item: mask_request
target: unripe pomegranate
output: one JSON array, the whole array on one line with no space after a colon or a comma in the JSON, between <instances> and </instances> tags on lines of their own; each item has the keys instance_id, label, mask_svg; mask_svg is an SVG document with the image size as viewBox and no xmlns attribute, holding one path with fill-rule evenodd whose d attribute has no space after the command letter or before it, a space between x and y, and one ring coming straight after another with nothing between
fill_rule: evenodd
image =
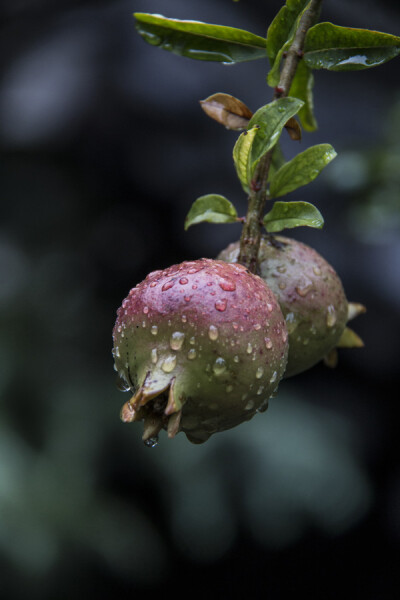
<instances>
[{"instance_id":1,"label":"unripe pomegranate","mask_svg":"<svg viewBox=\"0 0 400 600\"><path fill-rule=\"evenodd\" d=\"M348 305L341 281L333 268L314 250L301 242L281 236L262 238L258 257L261 276L276 296L285 318L289 335L289 353L285 377L289 377L308 369L317 363L336 346L345 328L348 314ZM237 260L239 255L239 241L231 244L219 254L218 258L234 264Z\"/></svg>"},{"instance_id":2,"label":"unripe pomegranate","mask_svg":"<svg viewBox=\"0 0 400 600\"><path fill-rule=\"evenodd\" d=\"M182 430L193 443L205 442L211 434L231 428L253 417L256 411L265 409L285 370L288 350L287 331L284 318L274 295L260 277L253 275L243 266L209 259L202 259L172 266L164 270L150 273L143 282L132 289L119 310L113 333L115 368L134 395L123 407L121 417L124 422L144 420L144 439L150 445L162 428L167 429L169 437L173 437Z\"/></svg>"}]
</instances>

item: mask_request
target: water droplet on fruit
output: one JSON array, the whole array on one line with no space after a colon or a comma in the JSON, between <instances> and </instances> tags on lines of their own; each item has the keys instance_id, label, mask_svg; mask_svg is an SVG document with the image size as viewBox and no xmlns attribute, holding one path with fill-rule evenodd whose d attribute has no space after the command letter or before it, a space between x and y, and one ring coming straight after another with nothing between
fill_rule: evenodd
<instances>
[{"instance_id":1,"label":"water droplet on fruit","mask_svg":"<svg viewBox=\"0 0 400 600\"><path fill-rule=\"evenodd\" d=\"M262 394L264 390L264 386L260 386L257 391L257 395L261 395Z\"/></svg>"},{"instance_id":2,"label":"water droplet on fruit","mask_svg":"<svg viewBox=\"0 0 400 600\"><path fill-rule=\"evenodd\" d=\"M264 372L264 371L263 367L259 367L256 372L256 378L259 379L261 378Z\"/></svg>"},{"instance_id":3,"label":"water droplet on fruit","mask_svg":"<svg viewBox=\"0 0 400 600\"><path fill-rule=\"evenodd\" d=\"M218 376L219 375L223 374L226 370L226 364L225 360L221 357L218 357L215 361L213 368L214 374Z\"/></svg>"},{"instance_id":4,"label":"water droplet on fruit","mask_svg":"<svg viewBox=\"0 0 400 600\"><path fill-rule=\"evenodd\" d=\"M162 286L162 290L163 292L168 290L172 288L175 282L175 279L173 279L167 282Z\"/></svg>"},{"instance_id":5,"label":"water droplet on fruit","mask_svg":"<svg viewBox=\"0 0 400 600\"><path fill-rule=\"evenodd\" d=\"M249 354L251 354L251 353L253 349L252 344L250 343L247 344L246 352Z\"/></svg>"},{"instance_id":6,"label":"water droplet on fruit","mask_svg":"<svg viewBox=\"0 0 400 600\"><path fill-rule=\"evenodd\" d=\"M298 286L295 289L298 294L302 297L305 297L309 292L312 288L312 283L310 283L302 287Z\"/></svg>"},{"instance_id":7,"label":"water droplet on fruit","mask_svg":"<svg viewBox=\"0 0 400 600\"><path fill-rule=\"evenodd\" d=\"M257 410L258 413L262 413L266 411L268 407L269 401L269 399L267 398L265 398L260 405Z\"/></svg>"},{"instance_id":8,"label":"water droplet on fruit","mask_svg":"<svg viewBox=\"0 0 400 600\"><path fill-rule=\"evenodd\" d=\"M193 349L190 349L187 356L189 360L192 360L196 358L196 350L192 348Z\"/></svg>"},{"instance_id":9,"label":"water droplet on fruit","mask_svg":"<svg viewBox=\"0 0 400 600\"><path fill-rule=\"evenodd\" d=\"M315 266L314 265L313 270L314 274L318 276L322 275L321 274L321 269L319 267Z\"/></svg>"},{"instance_id":10,"label":"water droplet on fruit","mask_svg":"<svg viewBox=\"0 0 400 600\"><path fill-rule=\"evenodd\" d=\"M245 408L245 410L250 410L254 408L254 402L253 400L249 400L246 405Z\"/></svg>"},{"instance_id":11,"label":"water droplet on fruit","mask_svg":"<svg viewBox=\"0 0 400 600\"><path fill-rule=\"evenodd\" d=\"M155 325L154 324L151 328L151 332L153 335L157 335L158 331L158 327Z\"/></svg>"},{"instance_id":12,"label":"water droplet on fruit","mask_svg":"<svg viewBox=\"0 0 400 600\"><path fill-rule=\"evenodd\" d=\"M130 390L130 386L123 374L119 374L116 381L116 386L119 391L126 392Z\"/></svg>"},{"instance_id":13,"label":"water droplet on fruit","mask_svg":"<svg viewBox=\"0 0 400 600\"><path fill-rule=\"evenodd\" d=\"M329 328L334 326L336 322L336 318L337 320L335 309L333 305L329 305L327 309L327 312L326 323Z\"/></svg>"},{"instance_id":14,"label":"water droplet on fruit","mask_svg":"<svg viewBox=\"0 0 400 600\"><path fill-rule=\"evenodd\" d=\"M219 334L218 329L216 326L212 325L210 325L208 333L209 338L214 341L217 340Z\"/></svg>"},{"instance_id":15,"label":"water droplet on fruit","mask_svg":"<svg viewBox=\"0 0 400 600\"><path fill-rule=\"evenodd\" d=\"M154 281L150 283L150 287L152 288L156 287L157 283L158 282L154 282Z\"/></svg>"},{"instance_id":16,"label":"water droplet on fruit","mask_svg":"<svg viewBox=\"0 0 400 600\"><path fill-rule=\"evenodd\" d=\"M179 281L180 284L183 285L187 284L188 283L188 279L186 277L182 277Z\"/></svg>"},{"instance_id":17,"label":"water droplet on fruit","mask_svg":"<svg viewBox=\"0 0 400 600\"><path fill-rule=\"evenodd\" d=\"M254 329L256 330L260 330L261 328L261 324L257 323L254 325Z\"/></svg>"},{"instance_id":18,"label":"water droplet on fruit","mask_svg":"<svg viewBox=\"0 0 400 600\"><path fill-rule=\"evenodd\" d=\"M284 282L280 282L279 285L279 289L284 290L286 288L286 284Z\"/></svg>"},{"instance_id":19,"label":"water droplet on fruit","mask_svg":"<svg viewBox=\"0 0 400 600\"><path fill-rule=\"evenodd\" d=\"M170 346L172 350L180 350L182 347L184 341L185 335L185 334L181 332L176 331L174 332L173 332L170 338Z\"/></svg>"},{"instance_id":20,"label":"water droplet on fruit","mask_svg":"<svg viewBox=\"0 0 400 600\"><path fill-rule=\"evenodd\" d=\"M233 360L234 360L235 363L239 363L239 356L235 355Z\"/></svg>"},{"instance_id":21,"label":"water droplet on fruit","mask_svg":"<svg viewBox=\"0 0 400 600\"><path fill-rule=\"evenodd\" d=\"M286 271L286 266L282 265L281 265L277 267L278 272L283 273L287 272Z\"/></svg>"},{"instance_id":22,"label":"water droplet on fruit","mask_svg":"<svg viewBox=\"0 0 400 600\"><path fill-rule=\"evenodd\" d=\"M194 336L190 338L189 343L192 345L196 344L195 343L195 338Z\"/></svg>"},{"instance_id":23,"label":"water droplet on fruit","mask_svg":"<svg viewBox=\"0 0 400 600\"><path fill-rule=\"evenodd\" d=\"M289 335L290 334L295 330L298 324L296 320L295 315L293 312L289 312L286 316L286 324Z\"/></svg>"},{"instance_id":24,"label":"water droplet on fruit","mask_svg":"<svg viewBox=\"0 0 400 600\"><path fill-rule=\"evenodd\" d=\"M158 359L157 349L155 348L153 348L151 352L151 360L153 364L156 364Z\"/></svg>"},{"instance_id":25,"label":"water droplet on fruit","mask_svg":"<svg viewBox=\"0 0 400 600\"><path fill-rule=\"evenodd\" d=\"M158 436L154 436L149 438L144 441L145 446L148 447L152 448L156 446L158 443Z\"/></svg>"},{"instance_id":26,"label":"water droplet on fruit","mask_svg":"<svg viewBox=\"0 0 400 600\"><path fill-rule=\"evenodd\" d=\"M282 334L282 341L285 343L287 341L288 335L286 331L283 331Z\"/></svg>"},{"instance_id":27,"label":"water droplet on fruit","mask_svg":"<svg viewBox=\"0 0 400 600\"><path fill-rule=\"evenodd\" d=\"M274 371L272 377L270 379L270 383L274 383L277 379L278 374L277 371Z\"/></svg>"},{"instance_id":28,"label":"water droplet on fruit","mask_svg":"<svg viewBox=\"0 0 400 600\"><path fill-rule=\"evenodd\" d=\"M143 308L143 312L144 314L148 314L149 310L149 307L148 306L144 306Z\"/></svg>"},{"instance_id":29,"label":"water droplet on fruit","mask_svg":"<svg viewBox=\"0 0 400 600\"><path fill-rule=\"evenodd\" d=\"M185 323L187 322L187 317L186 315L182 315L181 320L184 324Z\"/></svg>"},{"instance_id":30,"label":"water droplet on fruit","mask_svg":"<svg viewBox=\"0 0 400 600\"><path fill-rule=\"evenodd\" d=\"M216 301L215 306L215 307L218 311L223 312L226 310L227 302L225 299L220 300Z\"/></svg>"},{"instance_id":31,"label":"water droplet on fruit","mask_svg":"<svg viewBox=\"0 0 400 600\"><path fill-rule=\"evenodd\" d=\"M169 373L173 371L176 365L176 357L175 355L171 355L164 359L164 360L161 366L162 369L165 373Z\"/></svg>"},{"instance_id":32,"label":"water droplet on fruit","mask_svg":"<svg viewBox=\"0 0 400 600\"><path fill-rule=\"evenodd\" d=\"M267 337L265 338L264 339L266 348L269 349L271 349L273 345L271 339Z\"/></svg>"},{"instance_id":33,"label":"water droplet on fruit","mask_svg":"<svg viewBox=\"0 0 400 600\"><path fill-rule=\"evenodd\" d=\"M272 312L273 309L273 305L269 303L267 303L266 306L268 311L271 312Z\"/></svg>"},{"instance_id":34,"label":"water droplet on fruit","mask_svg":"<svg viewBox=\"0 0 400 600\"><path fill-rule=\"evenodd\" d=\"M120 352L119 347L116 347L115 352L115 356L119 358L120 358Z\"/></svg>"},{"instance_id":35,"label":"water droplet on fruit","mask_svg":"<svg viewBox=\"0 0 400 600\"><path fill-rule=\"evenodd\" d=\"M225 291L229 291L232 292L236 290L236 286L235 282L228 280L224 280L219 283L220 288Z\"/></svg>"}]
</instances>

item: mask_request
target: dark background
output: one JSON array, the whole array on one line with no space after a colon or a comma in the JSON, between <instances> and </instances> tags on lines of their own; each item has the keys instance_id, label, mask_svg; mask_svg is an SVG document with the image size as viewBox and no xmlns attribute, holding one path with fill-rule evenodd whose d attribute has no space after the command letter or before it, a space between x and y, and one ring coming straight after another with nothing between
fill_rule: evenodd
<instances>
[{"instance_id":1,"label":"dark background","mask_svg":"<svg viewBox=\"0 0 400 600\"><path fill-rule=\"evenodd\" d=\"M3 600L100 597L131 598L134 593L243 598L256 594L273 600L305 596L332 600L344 594L365 600L396 598L399 589L400 481L398 418L400 287L400 95L398 59L372 70L346 73L316 72L315 109L320 128L299 144L282 137L287 157L316 143L331 142L340 155L314 183L290 196L316 203L326 219L324 230L296 230L292 235L314 246L339 272L350 300L364 303L369 310L353 324L367 345L361 350L342 350L336 371L322 365L283 383L268 412L233 430L212 437L204 446L191 446L183 435L169 442L163 434L154 450L143 447L140 426L119 423L119 410L126 397L116 390L110 339L116 311L129 290L149 272L186 259L212 257L241 234L238 226L199 225L184 233L183 220L194 198L211 191L225 195L245 214L245 199L234 172L231 153L237 134L225 130L202 113L198 101L217 91L235 94L254 110L273 97L265 81L267 65L263 60L232 66L193 61L147 46L135 32L131 12L145 11L242 27L262 36L282 2L254 0L146 0L81 1L65 0L1 0L0 109L0 595ZM398 2L325 0L321 20L400 34L400 10Z\"/></svg>"}]
</instances>

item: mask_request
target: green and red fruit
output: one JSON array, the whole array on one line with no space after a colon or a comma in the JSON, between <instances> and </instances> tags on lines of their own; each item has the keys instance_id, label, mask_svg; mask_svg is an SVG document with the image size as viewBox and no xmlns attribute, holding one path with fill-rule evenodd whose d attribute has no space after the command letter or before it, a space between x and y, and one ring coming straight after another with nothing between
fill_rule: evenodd
<instances>
[{"instance_id":1,"label":"green and red fruit","mask_svg":"<svg viewBox=\"0 0 400 600\"><path fill-rule=\"evenodd\" d=\"M285 370L288 350L288 336L284 317L274 295L262 279L252 274L243 266L209 259L203 259L172 266L164 270L150 273L143 282L132 289L119 310L113 333L115 368L134 396L122 408L121 419L126 422L144 420L143 439L151 442L164 427L172 438L179 431L184 431L189 440L195 443L206 441L211 434L231 428L253 417L256 412L265 409Z\"/></svg>"},{"instance_id":2,"label":"green and red fruit","mask_svg":"<svg viewBox=\"0 0 400 600\"><path fill-rule=\"evenodd\" d=\"M348 304L341 281L332 266L312 248L298 241L281 236L272 236L262 238L258 255L260 275L276 296L285 318L289 335L289 353L285 377L289 377L308 369L320 361L337 345L344 331L348 317ZM239 242L235 242L220 253L218 259L234 264L239 258Z\"/></svg>"}]
</instances>

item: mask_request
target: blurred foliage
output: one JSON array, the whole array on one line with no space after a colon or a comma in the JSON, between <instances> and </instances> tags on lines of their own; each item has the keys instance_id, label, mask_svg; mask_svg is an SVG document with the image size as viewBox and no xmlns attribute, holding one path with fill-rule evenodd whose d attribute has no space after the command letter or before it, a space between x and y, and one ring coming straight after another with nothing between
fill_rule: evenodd
<instances>
[{"instance_id":1,"label":"blurred foliage","mask_svg":"<svg viewBox=\"0 0 400 600\"><path fill-rule=\"evenodd\" d=\"M334 190L347 195L351 201L348 212L349 228L364 241L378 244L391 242L397 239L400 233L400 98L397 98L385 119L383 136L372 147L367 149L353 147L341 152L338 161L334 164L328 178Z\"/></svg>"}]
</instances>

